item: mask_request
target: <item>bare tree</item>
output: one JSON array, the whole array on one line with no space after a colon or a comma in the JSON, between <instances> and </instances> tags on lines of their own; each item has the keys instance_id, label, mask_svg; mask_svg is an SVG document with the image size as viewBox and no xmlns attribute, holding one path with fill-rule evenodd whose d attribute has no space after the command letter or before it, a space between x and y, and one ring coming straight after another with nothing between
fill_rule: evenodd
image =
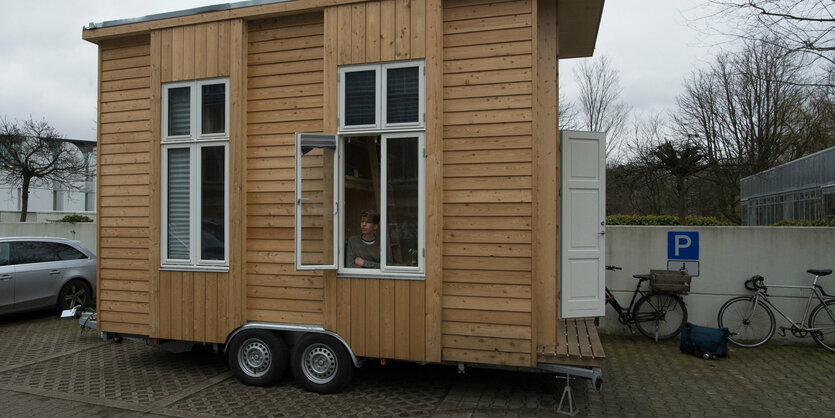
<instances>
[{"instance_id":1,"label":"bare tree","mask_svg":"<svg viewBox=\"0 0 835 418\"><path fill-rule=\"evenodd\" d=\"M619 74L607 58L604 56L597 60L586 60L574 69L574 77L579 86L578 115L578 127L586 130L607 133L607 139L606 154L608 159L619 147L626 129L627 121L631 110L629 106L620 100L622 89Z\"/></svg>"},{"instance_id":2,"label":"bare tree","mask_svg":"<svg viewBox=\"0 0 835 418\"><path fill-rule=\"evenodd\" d=\"M0 182L8 185L22 187L22 205L20 221L25 222L27 217L30 188L37 185L64 187L68 189L78 188L79 182L85 179L87 165L85 159L75 146L63 140L60 134L45 121L26 120L22 122L10 122L4 118L0 121L0 169L3 173Z\"/></svg>"},{"instance_id":3,"label":"bare tree","mask_svg":"<svg viewBox=\"0 0 835 418\"><path fill-rule=\"evenodd\" d=\"M812 81L806 80L808 84L824 85L831 88L835 87L835 3L831 0L708 0L713 6L710 19L718 17L729 23L728 27L732 28L730 35L747 40L774 40L773 45L779 48L785 55L793 55L811 65L818 65L823 71L823 77Z\"/></svg>"},{"instance_id":4,"label":"bare tree","mask_svg":"<svg viewBox=\"0 0 835 418\"><path fill-rule=\"evenodd\" d=\"M568 129L569 130L578 128L577 120L578 118L578 113L575 105L566 98L561 89L558 98L558 125L560 130Z\"/></svg>"},{"instance_id":5,"label":"bare tree","mask_svg":"<svg viewBox=\"0 0 835 418\"><path fill-rule=\"evenodd\" d=\"M810 88L805 86L803 68L793 56L787 55L772 41L748 42L740 53L719 55L709 68L696 71L685 84L685 93L677 98L678 111L675 117L675 127L678 137L694 139L709 166L708 174L716 186L716 199L722 202L722 216L738 223L739 181L742 177L761 171L806 154L811 149L810 144L820 139L815 134L821 130L805 123Z\"/></svg>"}]
</instances>

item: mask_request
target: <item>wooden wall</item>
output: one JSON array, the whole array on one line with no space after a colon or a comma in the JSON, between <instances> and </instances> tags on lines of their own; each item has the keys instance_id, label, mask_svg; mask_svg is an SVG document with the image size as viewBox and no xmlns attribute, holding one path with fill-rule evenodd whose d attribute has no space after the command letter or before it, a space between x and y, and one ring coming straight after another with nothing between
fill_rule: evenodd
<instances>
[{"instance_id":1,"label":"wooden wall","mask_svg":"<svg viewBox=\"0 0 835 418\"><path fill-rule=\"evenodd\" d=\"M450 0L444 2L443 19L443 216L443 360L466 361L525 366L532 365L532 291L532 5L530 1Z\"/></svg>"},{"instance_id":2,"label":"wooden wall","mask_svg":"<svg viewBox=\"0 0 835 418\"><path fill-rule=\"evenodd\" d=\"M322 325L324 309L324 280L322 272L294 270L294 178L295 132L323 132L323 57L324 29L323 14L319 12L249 22L248 38L246 183L247 229L246 254L246 320Z\"/></svg>"},{"instance_id":3,"label":"wooden wall","mask_svg":"<svg viewBox=\"0 0 835 418\"><path fill-rule=\"evenodd\" d=\"M149 35L102 42L99 52L99 76L98 189L98 275L97 288L100 328L107 331L146 334L150 333L150 289L149 270L150 234L149 230L150 200L150 153L152 141L150 130L151 121L150 102L150 50Z\"/></svg>"}]
</instances>

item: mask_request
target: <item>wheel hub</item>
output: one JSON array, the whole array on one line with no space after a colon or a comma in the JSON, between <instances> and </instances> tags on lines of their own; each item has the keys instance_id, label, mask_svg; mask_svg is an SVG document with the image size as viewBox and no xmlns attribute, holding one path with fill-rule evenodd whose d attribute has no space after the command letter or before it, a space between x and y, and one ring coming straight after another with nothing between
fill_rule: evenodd
<instances>
[{"instance_id":1,"label":"wheel hub","mask_svg":"<svg viewBox=\"0 0 835 418\"><path fill-rule=\"evenodd\" d=\"M254 377L259 377L265 375L270 366L271 356L269 349L266 344L259 340L251 340L244 343L239 353L239 362L244 372L248 375Z\"/></svg>"},{"instance_id":2,"label":"wheel hub","mask_svg":"<svg viewBox=\"0 0 835 418\"><path fill-rule=\"evenodd\" d=\"M304 372L310 380L320 383L326 383L333 379L338 368L337 360L334 352L324 345L317 345L309 348L304 357Z\"/></svg>"}]
</instances>

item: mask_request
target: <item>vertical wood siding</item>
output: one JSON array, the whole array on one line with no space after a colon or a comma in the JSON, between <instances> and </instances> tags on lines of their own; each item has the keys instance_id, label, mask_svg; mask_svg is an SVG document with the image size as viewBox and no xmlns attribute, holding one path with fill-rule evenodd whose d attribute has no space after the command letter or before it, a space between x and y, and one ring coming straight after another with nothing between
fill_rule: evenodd
<instances>
[{"instance_id":1,"label":"vertical wood siding","mask_svg":"<svg viewBox=\"0 0 835 418\"><path fill-rule=\"evenodd\" d=\"M443 212L444 216L442 326L443 359L449 361L466 361L523 366L532 365L532 173L532 4L528 1L451 0L444 2L443 19Z\"/></svg>"},{"instance_id":2,"label":"vertical wood siding","mask_svg":"<svg viewBox=\"0 0 835 418\"><path fill-rule=\"evenodd\" d=\"M161 42L160 69L162 83L168 82L230 76L231 55L232 21L222 21L195 25L183 26L160 30Z\"/></svg>"},{"instance_id":3,"label":"vertical wood siding","mask_svg":"<svg viewBox=\"0 0 835 418\"><path fill-rule=\"evenodd\" d=\"M146 334L150 331L149 284L149 272L150 156L151 139L150 128L150 39L148 35L102 42L100 49L100 86L98 166L99 177L98 210L98 291L99 325L104 331Z\"/></svg>"},{"instance_id":4,"label":"vertical wood siding","mask_svg":"<svg viewBox=\"0 0 835 418\"><path fill-rule=\"evenodd\" d=\"M294 262L294 145L296 132L323 132L323 87L324 25L323 14L319 12L250 22L248 36L246 185L247 225L246 258L246 320L322 325L324 308L324 278L321 272L295 271Z\"/></svg>"}]
</instances>

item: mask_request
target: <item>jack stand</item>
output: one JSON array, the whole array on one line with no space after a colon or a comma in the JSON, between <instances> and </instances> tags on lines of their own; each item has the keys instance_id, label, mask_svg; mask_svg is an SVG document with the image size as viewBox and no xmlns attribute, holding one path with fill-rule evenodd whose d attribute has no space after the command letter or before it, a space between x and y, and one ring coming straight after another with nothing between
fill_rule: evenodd
<instances>
[{"instance_id":1,"label":"jack stand","mask_svg":"<svg viewBox=\"0 0 835 418\"><path fill-rule=\"evenodd\" d=\"M458 363L458 374L465 374L465 367L464 363Z\"/></svg>"},{"instance_id":2,"label":"jack stand","mask_svg":"<svg viewBox=\"0 0 835 418\"><path fill-rule=\"evenodd\" d=\"M573 393L571 387L571 379L570 375L566 374L564 378L566 379L566 385L562 394L560 402L557 411L558 413L571 416L578 414L579 410L574 408L574 400ZM568 402L568 411L564 410L563 405L567 398ZM556 376L557 379L561 379L564 377Z\"/></svg>"}]
</instances>

